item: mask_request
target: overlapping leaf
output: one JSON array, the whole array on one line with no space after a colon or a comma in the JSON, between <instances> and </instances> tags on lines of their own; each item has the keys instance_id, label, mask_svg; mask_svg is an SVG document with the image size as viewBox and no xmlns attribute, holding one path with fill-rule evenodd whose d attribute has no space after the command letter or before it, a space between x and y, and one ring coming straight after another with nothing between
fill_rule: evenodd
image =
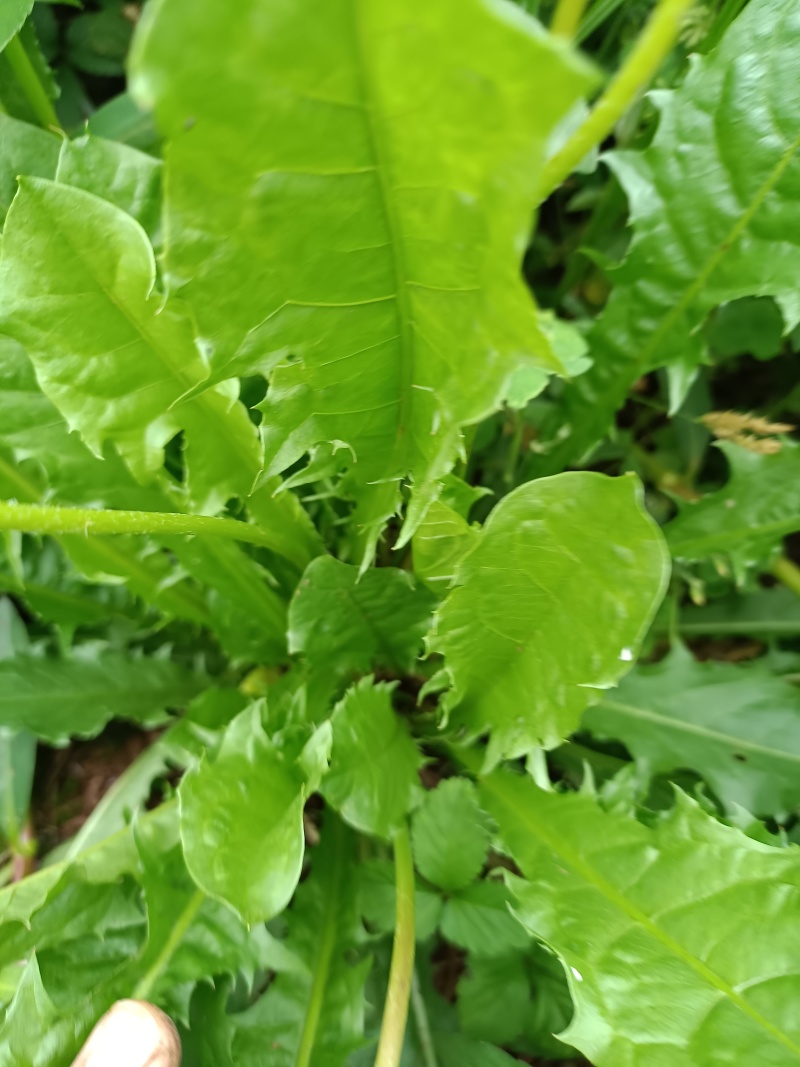
<instances>
[{"instance_id":1,"label":"overlapping leaf","mask_svg":"<svg viewBox=\"0 0 800 1067\"><path fill-rule=\"evenodd\" d=\"M455 585L437 613L429 644L430 651L443 654L453 686L445 701L453 723L474 736L491 731L488 760L524 754L540 744L552 746L576 727L579 715L600 690L614 685L630 665L662 594L667 571L666 553L661 536L639 502L639 488L633 478L611 479L592 473L572 473L523 485L501 501L484 526L478 545L463 559L457 571Z\"/></svg>"},{"instance_id":2,"label":"overlapping leaf","mask_svg":"<svg viewBox=\"0 0 800 1067\"><path fill-rule=\"evenodd\" d=\"M793 73L800 41L800 14L793 0L753 0L731 26L718 48L695 61L679 89L650 94L660 113L659 127L651 145L642 152L618 152L606 157L625 189L630 202L633 239L625 263L611 275L615 287L606 309L588 339L594 366L567 388L551 431L569 429L567 440L544 457L539 469L549 472L579 460L607 431L630 386L646 371L664 365L672 367L676 401L703 355L703 337L698 331L710 311L718 305L748 295L773 296L781 307L788 330L800 319L796 280L800 265L800 244L794 222L800 197L800 166L797 116L800 109L800 86Z\"/></svg>"},{"instance_id":3,"label":"overlapping leaf","mask_svg":"<svg viewBox=\"0 0 800 1067\"><path fill-rule=\"evenodd\" d=\"M17 178L21 174L52 179L55 175L61 144L59 138L54 134L13 118L0 113L0 226L3 222L17 188Z\"/></svg>"},{"instance_id":4,"label":"overlapping leaf","mask_svg":"<svg viewBox=\"0 0 800 1067\"><path fill-rule=\"evenodd\" d=\"M748 567L767 560L780 546L784 536L800 529L800 446L786 440L779 453L772 455L759 455L726 443L719 444L730 466L730 476L724 487L694 503L682 503L678 516L669 523L666 530L668 543L675 558L694 562L718 554L730 559L741 574Z\"/></svg>"},{"instance_id":5,"label":"overlapping leaf","mask_svg":"<svg viewBox=\"0 0 800 1067\"><path fill-rule=\"evenodd\" d=\"M720 800L729 807L738 804L754 814L784 818L800 805L800 690L757 664L698 663L681 645L658 664L637 669L624 679L618 691L606 695L599 705L588 710L582 724L600 737L620 739L650 774L690 768L704 776Z\"/></svg>"},{"instance_id":6,"label":"overlapping leaf","mask_svg":"<svg viewBox=\"0 0 800 1067\"><path fill-rule=\"evenodd\" d=\"M712 819L681 793L671 814L653 830L630 818L603 814L591 797L543 792L530 780L498 772L483 785L484 804L498 822L503 839L527 880L513 879L517 915L531 932L551 946L564 962L577 1012L564 1037L599 1067L661 1067L716 1067L726 1062L795 1067L800 1059L800 1028L796 1008L800 987L800 924L800 851L764 845Z\"/></svg>"},{"instance_id":7,"label":"overlapping leaf","mask_svg":"<svg viewBox=\"0 0 800 1067\"><path fill-rule=\"evenodd\" d=\"M473 785L468 780L453 778L440 783L435 790L426 793L420 808L415 812L412 825L413 848L416 867L427 880L445 890L458 890L472 882L482 870L491 835L485 814L480 809Z\"/></svg>"},{"instance_id":8,"label":"overlapping leaf","mask_svg":"<svg viewBox=\"0 0 800 1067\"><path fill-rule=\"evenodd\" d=\"M588 82L584 69L513 8L468 0L413 0L395 8L370 0L331 0L270 6L248 0L233 19L217 3L155 4L133 55L133 84L140 100L152 106L169 141L167 213L171 234L166 263L171 287L192 303L202 335L210 341L216 379L257 370L273 374L263 420L268 471L280 472L322 441L348 445L337 454L350 473L367 557L385 521L399 503L399 481L409 475L415 484L409 535L456 457L461 428L497 408L519 366L557 369L518 270L547 136ZM207 79L207 55L223 51L227 62L214 79ZM545 381L538 369L533 389Z\"/></svg>"}]
</instances>

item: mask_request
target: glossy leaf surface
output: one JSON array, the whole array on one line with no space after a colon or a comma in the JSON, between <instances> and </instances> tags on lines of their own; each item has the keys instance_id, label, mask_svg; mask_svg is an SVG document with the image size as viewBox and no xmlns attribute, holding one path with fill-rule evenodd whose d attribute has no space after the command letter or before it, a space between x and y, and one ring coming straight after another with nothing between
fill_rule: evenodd
<instances>
[{"instance_id":1,"label":"glossy leaf surface","mask_svg":"<svg viewBox=\"0 0 800 1067\"><path fill-rule=\"evenodd\" d=\"M428 648L443 655L454 686L445 703L451 710L451 722L474 736L491 731L489 760L524 754L539 744L553 746L577 725L579 715L600 690L613 686L629 667L663 592L668 565L661 536L642 508L636 481L628 478L612 479L592 473L572 473L523 485L503 499L487 520L476 547L460 563L454 587L437 613Z\"/></svg>"},{"instance_id":2,"label":"glossy leaf surface","mask_svg":"<svg viewBox=\"0 0 800 1067\"><path fill-rule=\"evenodd\" d=\"M796 920L800 897L800 851L764 845L712 819L681 793L672 812L654 831L628 817L603 814L591 797L541 792L532 781L497 771L483 786L484 803L499 823L502 838L527 879L512 879L517 915L530 932L550 945L564 961L577 1012L564 1037L599 1067L655 1067L667 1061L679 1067L720 1067L722 1063L755 1061L773 1067L790 1067L800 1058L800 1031L795 1007L800 985L800 928Z\"/></svg>"},{"instance_id":3,"label":"glossy leaf surface","mask_svg":"<svg viewBox=\"0 0 800 1067\"><path fill-rule=\"evenodd\" d=\"M167 212L173 235L166 263L171 286L193 304L203 337L209 338L216 379L258 370L273 375L264 411L267 470L279 473L320 442L348 445L338 453L357 501L366 556L399 501L399 480L411 475L415 490L409 533L418 522L456 458L461 428L497 408L519 366L533 367L538 389L545 381L541 368L558 369L518 270L547 136L589 81L582 67L511 6L444 0L393 7L357 0L271 6L248 0L233 21L217 3L156 4L133 56L134 84L139 100L153 106L169 142ZM207 53L223 49L229 61L213 80L205 77Z\"/></svg>"}]
</instances>

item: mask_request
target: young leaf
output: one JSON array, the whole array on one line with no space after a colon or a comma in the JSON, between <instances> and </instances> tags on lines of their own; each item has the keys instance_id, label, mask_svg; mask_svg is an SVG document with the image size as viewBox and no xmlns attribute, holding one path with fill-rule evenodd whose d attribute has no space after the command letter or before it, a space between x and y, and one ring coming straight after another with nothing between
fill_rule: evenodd
<instances>
[{"instance_id":1,"label":"young leaf","mask_svg":"<svg viewBox=\"0 0 800 1067\"><path fill-rule=\"evenodd\" d=\"M146 478L162 466L164 444L181 430L185 433L190 494L200 510L217 511L229 496L248 494L260 464L256 430L228 385L212 389L170 411L171 406L208 375L193 335L193 326L181 308L154 292L155 266L152 249L140 227L124 211L81 190L39 179L25 179L8 214L2 244L0 326L27 349L42 389L95 453L100 454L104 441L112 440L137 477ZM91 316L92 330L86 328L87 314Z\"/></svg>"},{"instance_id":2,"label":"young leaf","mask_svg":"<svg viewBox=\"0 0 800 1067\"><path fill-rule=\"evenodd\" d=\"M206 757L186 774L180 785L181 831L187 866L197 885L208 895L230 904L248 924L268 919L287 906L301 873L304 844L302 816L306 792L303 773L263 731L258 703L236 717L227 729L216 757Z\"/></svg>"},{"instance_id":3,"label":"young leaf","mask_svg":"<svg viewBox=\"0 0 800 1067\"><path fill-rule=\"evenodd\" d=\"M234 1062L241 1067L258 1067L263 1063L264 1049L269 1049L270 1067L295 1067L299 1064L342 1067L350 1053L363 1044L364 986L370 959L354 960L365 937L358 910L356 888L355 838L334 816L326 818L319 846L313 852L310 876L301 885L288 919L288 933L285 943L298 960L302 968L280 972L265 993L250 1009L234 1018L236 1026L233 1044Z\"/></svg>"},{"instance_id":4,"label":"young leaf","mask_svg":"<svg viewBox=\"0 0 800 1067\"><path fill-rule=\"evenodd\" d=\"M618 691L610 694L584 715L583 726L600 737L620 739L649 774L691 768L703 775L726 808L738 805L755 814L783 819L800 805L800 690L757 664L740 665L718 662L699 663L679 644L667 658L654 665L638 668L623 680Z\"/></svg>"},{"instance_id":5,"label":"young leaf","mask_svg":"<svg viewBox=\"0 0 800 1067\"><path fill-rule=\"evenodd\" d=\"M392 708L391 695L394 684L375 683L369 675L350 688L332 714L333 740L330 769L322 784L323 795L345 820L361 832L389 838L407 813L417 802L421 791L417 772L423 760L405 722Z\"/></svg>"},{"instance_id":6,"label":"young leaf","mask_svg":"<svg viewBox=\"0 0 800 1067\"><path fill-rule=\"evenodd\" d=\"M496 771L483 785L484 804L497 821L506 845L528 880L513 879L517 915L529 930L556 950L564 963L577 1012L563 1038L585 1054L596 1067L649 1067L668 1062L676 1067L715 1067L725 1061L791 1067L800 1058L800 1025L795 1007L800 989L800 928L795 918L800 904L800 851L764 845L714 820L683 794L665 820L652 830L631 818L604 814L589 795L562 795L541 791L531 780Z\"/></svg>"},{"instance_id":7,"label":"young leaf","mask_svg":"<svg viewBox=\"0 0 800 1067\"><path fill-rule=\"evenodd\" d=\"M508 1045L524 1031L530 1007L530 987L522 955L469 958L467 974L459 981L457 1005L460 1021L464 1034L499 1045Z\"/></svg>"},{"instance_id":8,"label":"young leaf","mask_svg":"<svg viewBox=\"0 0 800 1067\"><path fill-rule=\"evenodd\" d=\"M761 563L778 549L784 536L800 528L800 446L787 440L775 455L759 455L724 442L719 444L730 466L730 478L724 487L694 503L683 503L679 513L666 528L667 539L674 558L690 561L700 560L717 553L729 556L741 574L747 567Z\"/></svg>"},{"instance_id":9,"label":"young leaf","mask_svg":"<svg viewBox=\"0 0 800 1067\"><path fill-rule=\"evenodd\" d=\"M139 101L153 107L170 142L166 207L171 235L166 264L171 287L191 302L212 351L215 378L272 371L264 422L267 470L280 473L321 442L346 442L353 454L348 487L357 500L364 555L368 560L384 522L399 506L399 481L410 475L414 497L405 536L410 536L458 454L461 427L497 409L520 364L537 369L536 388L545 382L541 368L558 369L518 270L548 134L590 82L584 67L513 8L467 0L413 0L398 11L377 1L321 0L271 7L249 0L234 20L212 0L155 5L133 49L133 85ZM222 51L228 58L212 79L207 78L208 57ZM288 351L296 359L277 365Z\"/></svg>"},{"instance_id":10,"label":"young leaf","mask_svg":"<svg viewBox=\"0 0 800 1067\"><path fill-rule=\"evenodd\" d=\"M400 672L410 672L422 648L423 639L429 625L434 602L427 590L416 588L407 572L391 568L370 568L360 576L358 568L339 562L328 555L313 561L307 568L295 593L289 609L289 651L303 653L313 670L344 677L379 666Z\"/></svg>"},{"instance_id":11,"label":"young leaf","mask_svg":"<svg viewBox=\"0 0 800 1067\"><path fill-rule=\"evenodd\" d=\"M0 662L0 724L17 729L25 729L50 744L63 744L71 737L88 737L96 735L110 719L117 718L146 723L160 717L167 708L180 708L209 683L202 675L191 673L169 661L152 658L135 660L113 653L106 653L90 658L52 659L27 655Z\"/></svg>"},{"instance_id":12,"label":"young leaf","mask_svg":"<svg viewBox=\"0 0 800 1067\"><path fill-rule=\"evenodd\" d=\"M629 667L663 593L668 567L662 536L642 508L638 483L630 478L611 479L597 474L576 472L525 484L503 499L490 515L476 548L460 562L454 587L436 614L428 650L443 654L454 687L444 700L454 725L464 727L472 737L491 731L488 761L524 754L541 744L551 748L576 727L581 712L596 696L596 690L612 687Z\"/></svg>"},{"instance_id":13,"label":"young leaf","mask_svg":"<svg viewBox=\"0 0 800 1067\"><path fill-rule=\"evenodd\" d=\"M673 403L679 402L704 352L703 337L699 330L709 312L718 305L747 295L774 296L783 311L787 331L800 319L796 280L800 265L800 247L792 239L785 220L793 217L800 190L798 114L800 89L794 70L800 38L800 25L794 0L753 0L735 21L716 50L695 60L680 88L650 94L660 113L657 133L645 151L614 152L605 157L624 186L630 202L634 235L625 263L611 274L615 287L605 311L588 339L595 365L566 389L552 433L568 426L571 435L544 459L540 469L548 473L578 460L606 433L630 386L646 371L665 365L673 367Z\"/></svg>"},{"instance_id":14,"label":"young leaf","mask_svg":"<svg viewBox=\"0 0 800 1067\"><path fill-rule=\"evenodd\" d=\"M449 588L453 582L459 564L463 558L475 545L479 537L479 531L470 525L457 511L440 499L430 505L413 538L413 552L414 572L428 587L441 594Z\"/></svg>"},{"instance_id":15,"label":"young leaf","mask_svg":"<svg viewBox=\"0 0 800 1067\"><path fill-rule=\"evenodd\" d=\"M412 821L412 836L415 866L426 879L446 891L458 890L472 882L482 869L490 841L490 833L485 815L480 809L474 787L468 780L455 778L442 781L435 790L427 792Z\"/></svg>"}]
</instances>

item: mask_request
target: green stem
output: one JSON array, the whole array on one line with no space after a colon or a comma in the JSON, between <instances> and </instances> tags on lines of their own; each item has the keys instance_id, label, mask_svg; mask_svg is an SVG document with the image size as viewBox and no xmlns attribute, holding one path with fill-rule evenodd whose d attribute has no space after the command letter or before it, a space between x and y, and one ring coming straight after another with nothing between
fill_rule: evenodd
<instances>
[{"instance_id":1,"label":"green stem","mask_svg":"<svg viewBox=\"0 0 800 1067\"><path fill-rule=\"evenodd\" d=\"M172 957L182 941L205 899L205 895L199 888L190 899L171 931L157 957L134 989L132 997L137 1000L147 1000L154 986L168 965Z\"/></svg>"},{"instance_id":2,"label":"green stem","mask_svg":"<svg viewBox=\"0 0 800 1067\"><path fill-rule=\"evenodd\" d=\"M329 974L336 942L339 912L341 903L340 898L345 856L343 830L343 824L338 818L332 821L332 830L336 837L330 883L326 888L325 917L321 933L311 989L294 1067L310 1067Z\"/></svg>"},{"instance_id":3,"label":"green stem","mask_svg":"<svg viewBox=\"0 0 800 1067\"><path fill-rule=\"evenodd\" d=\"M564 181L591 149L600 144L639 94L650 81L673 46L678 34L684 14L694 0L660 0L632 51L623 65L585 120L556 155L545 164L540 183L539 200L543 201Z\"/></svg>"},{"instance_id":4,"label":"green stem","mask_svg":"<svg viewBox=\"0 0 800 1067\"><path fill-rule=\"evenodd\" d=\"M438 1063L427 1013L417 974L415 969L412 977L411 996L411 1001L424 1067L438 1067Z\"/></svg>"},{"instance_id":5,"label":"green stem","mask_svg":"<svg viewBox=\"0 0 800 1067\"><path fill-rule=\"evenodd\" d=\"M414 868L408 827L404 824L395 837L394 846L396 889L396 920L389 980L375 1067L398 1067L402 1054L412 982L415 948L415 887Z\"/></svg>"},{"instance_id":6,"label":"green stem","mask_svg":"<svg viewBox=\"0 0 800 1067\"><path fill-rule=\"evenodd\" d=\"M576 33L588 0L559 0L550 28L553 34L571 40Z\"/></svg>"},{"instance_id":7,"label":"green stem","mask_svg":"<svg viewBox=\"0 0 800 1067\"><path fill-rule=\"evenodd\" d=\"M175 534L216 536L266 546L272 542L270 536L255 526L231 519L170 513L105 510L16 503L0 500L0 530L17 530L22 532L59 535L70 534L97 535L134 534Z\"/></svg>"},{"instance_id":8,"label":"green stem","mask_svg":"<svg viewBox=\"0 0 800 1067\"><path fill-rule=\"evenodd\" d=\"M772 564L769 571L785 586L800 597L800 568L785 556L779 556Z\"/></svg>"},{"instance_id":9,"label":"green stem","mask_svg":"<svg viewBox=\"0 0 800 1067\"><path fill-rule=\"evenodd\" d=\"M520 411L514 411L514 430L506 458L503 477L504 482L509 488L513 486L518 461L521 449L525 425Z\"/></svg>"},{"instance_id":10,"label":"green stem","mask_svg":"<svg viewBox=\"0 0 800 1067\"><path fill-rule=\"evenodd\" d=\"M52 102L48 96L18 35L7 43L4 53L17 81L25 94L39 122L46 128L51 128L58 132L62 132Z\"/></svg>"}]
</instances>

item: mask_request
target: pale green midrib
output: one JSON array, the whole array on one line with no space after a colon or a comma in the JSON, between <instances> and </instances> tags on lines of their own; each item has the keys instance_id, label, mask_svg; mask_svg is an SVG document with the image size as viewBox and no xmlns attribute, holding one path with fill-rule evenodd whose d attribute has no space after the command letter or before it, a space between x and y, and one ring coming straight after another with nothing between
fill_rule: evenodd
<instances>
[{"instance_id":1,"label":"pale green midrib","mask_svg":"<svg viewBox=\"0 0 800 1067\"><path fill-rule=\"evenodd\" d=\"M529 830L545 844L548 849L574 870L632 921L638 924L665 948L721 993L728 997L747 1017L800 1059L800 1046L751 1005L724 979L658 926L650 917L600 874L562 839L556 839L534 818L529 808L521 810L510 799L506 799L498 782L490 777L481 784L496 796L511 817L524 822Z\"/></svg>"},{"instance_id":2,"label":"pale green midrib","mask_svg":"<svg viewBox=\"0 0 800 1067\"><path fill-rule=\"evenodd\" d=\"M354 25L355 57L370 146L386 223L395 284L395 300L398 314L400 378L400 389L397 428L395 438L395 459L405 474L409 427L413 405L414 347L411 334L412 320L408 291L409 282L402 240L402 230L395 207L388 172L388 152L382 129L382 116L376 112L379 96L369 59L376 51L364 37L360 0L351 0Z\"/></svg>"},{"instance_id":3,"label":"pale green midrib","mask_svg":"<svg viewBox=\"0 0 800 1067\"><path fill-rule=\"evenodd\" d=\"M666 728L695 735L712 741L721 743L737 751L748 751L775 759L800 764L800 754L783 751L732 735L723 733L701 725L670 717L655 711L604 698L596 707L600 708L605 707L622 715L657 724Z\"/></svg>"},{"instance_id":4,"label":"pale green midrib","mask_svg":"<svg viewBox=\"0 0 800 1067\"><path fill-rule=\"evenodd\" d=\"M344 857L344 848L342 825L338 819L333 824L335 836L333 870L326 902L322 931L306 1008L301 1035L293 1067L311 1067L311 1060L323 1004L325 991L337 938L337 918L340 902Z\"/></svg>"},{"instance_id":5,"label":"pale green midrib","mask_svg":"<svg viewBox=\"0 0 800 1067\"><path fill-rule=\"evenodd\" d=\"M161 588L161 578L150 573L139 561L112 547L108 542L98 538L85 537L84 540L91 545L91 553L102 559L112 560L125 571L128 576L140 581L151 590L151 601L157 606L160 599L163 605L172 604L172 610L181 617L188 616L206 626L211 625L211 616L203 602L186 591L173 586ZM0 472L16 483L23 493L33 502L38 502L40 495L36 486L0 457ZM63 547L63 537L56 538Z\"/></svg>"},{"instance_id":6,"label":"pale green midrib","mask_svg":"<svg viewBox=\"0 0 800 1067\"><path fill-rule=\"evenodd\" d=\"M642 366L650 366L651 357L664 337L703 288L718 265L727 254L752 220L766 197L777 183L800 145L800 133L780 158L771 172L756 192L752 200L711 255L693 281L684 291L682 296L671 308L640 353L638 363Z\"/></svg>"},{"instance_id":7,"label":"pale green midrib","mask_svg":"<svg viewBox=\"0 0 800 1067\"><path fill-rule=\"evenodd\" d=\"M205 899L205 894L198 888L190 899L173 927L160 952L149 969L135 987L132 997L137 1000L146 1000L157 982L165 970L179 946Z\"/></svg>"},{"instance_id":8,"label":"pale green midrib","mask_svg":"<svg viewBox=\"0 0 800 1067\"><path fill-rule=\"evenodd\" d=\"M48 211L52 224L94 281L98 289L129 324L132 329L144 342L160 363L181 387L180 396L193 390L202 383L189 381L182 366L173 361L168 350L151 333L145 320L136 318L116 296L95 271L93 264L74 243L66 230L60 226L58 218ZM217 428L222 427L223 431L219 436L224 437L244 461L244 469L252 473L253 479L258 473L258 465L250 454L242 449L242 444L235 435L230 434L227 418L218 419L207 390L190 400L187 404L197 403L205 412L210 423ZM195 350L193 354L201 361L200 351Z\"/></svg>"},{"instance_id":9,"label":"pale green midrib","mask_svg":"<svg viewBox=\"0 0 800 1067\"><path fill-rule=\"evenodd\" d=\"M714 534L707 534L693 538L684 538L684 540L673 540L669 538L669 532L667 528L667 541L673 555L713 550L721 545L728 546L743 540L751 540L760 536L771 535L782 536L793 532L800 528L800 517L796 516L792 518L758 525L744 526Z\"/></svg>"}]
</instances>

